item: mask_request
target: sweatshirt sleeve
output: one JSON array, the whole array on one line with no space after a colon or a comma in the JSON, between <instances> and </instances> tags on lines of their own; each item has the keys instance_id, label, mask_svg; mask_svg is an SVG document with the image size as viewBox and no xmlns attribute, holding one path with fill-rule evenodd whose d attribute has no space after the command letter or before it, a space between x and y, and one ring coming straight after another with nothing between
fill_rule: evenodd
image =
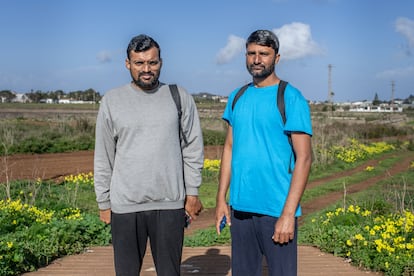
<instances>
[{"instance_id":1,"label":"sweatshirt sleeve","mask_svg":"<svg viewBox=\"0 0 414 276\"><path fill-rule=\"evenodd\" d=\"M200 187L202 180L202 172L204 161L204 148L202 132L197 108L192 96L180 88L180 94L182 101L183 112L181 121L184 134L187 139L188 144L186 145L182 142L183 167L185 187L187 195L198 195L198 188Z\"/></svg>"},{"instance_id":2,"label":"sweatshirt sleeve","mask_svg":"<svg viewBox=\"0 0 414 276\"><path fill-rule=\"evenodd\" d=\"M94 188L99 209L103 210L111 208L110 199L110 186L115 156L116 140L113 134L113 130L108 107L104 97L101 103L96 122L94 163Z\"/></svg>"}]
</instances>

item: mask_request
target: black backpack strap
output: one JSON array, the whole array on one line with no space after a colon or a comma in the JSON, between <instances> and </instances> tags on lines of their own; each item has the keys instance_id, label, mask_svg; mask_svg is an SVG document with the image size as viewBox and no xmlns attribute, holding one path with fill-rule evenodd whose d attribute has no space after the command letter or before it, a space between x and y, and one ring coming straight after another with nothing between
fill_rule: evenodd
<instances>
[{"instance_id":1,"label":"black backpack strap","mask_svg":"<svg viewBox=\"0 0 414 276\"><path fill-rule=\"evenodd\" d=\"M286 81L280 80L279 86L278 87L277 102L278 108L282 118L284 124L286 123L285 106L284 99L284 95L285 89L288 83ZM290 144L292 151L292 153L290 157L288 173L292 173L293 171L290 165L292 162L292 157L295 161L296 159L295 152L294 152L292 139L290 134L288 133L287 135L289 144Z\"/></svg>"},{"instance_id":2,"label":"black backpack strap","mask_svg":"<svg viewBox=\"0 0 414 276\"><path fill-rule=\"evenodd\" d=\"M234 107L239 98L241 97L246 90L250 84L251 83L247 84L240 88L240 89L235 96L232 103L232 110L234 110Z\"/></svg>"},{"instance_id":3,"label":"black backpack strap","mask_svg":"<svg viewBox=\"0 0 414 276\"><path fill-rule=\"evenodd\" d=\"M286 81L280 80L279 86L278 87L277 98L277 102L278 108L282 118L284 125L286 122L285 107L284 98L284 94L287 83Z\"/></svg>"},{"instance_id":4,"label":"black backpack strap","mask_svg":"<svg viewBox=\"0 0 414 276\"><path fill-rule=\"evenodd\" d=\"M287 81L280 80L279 87L278 85L277 99L277 103L279 111L282 117L283 123L287 122L286 121L285 111L284 96L284 92L287 85ZM240 88L240 89L235 96L232 103L232 110L234 110L234 107L239 98L242 96L247 89L250 84L251 83L249 83Z\"/></svg>"},{"instance_id":5,"label":"black backpack strap","mask_svg":"<svg viewBox=\"0 0 414 276\"><path fill-rule=\"evenodd\" d=\"M182 112L181 101L177 85L173 84L172 83L169 87L171 95L176 105L177 110L178 114L178 120L179 128L180 138L182 138L184 142L185 147L188 143L186 136L184 134L182 127L181 119L182 117Z\"/></svg>"}]
</instances>

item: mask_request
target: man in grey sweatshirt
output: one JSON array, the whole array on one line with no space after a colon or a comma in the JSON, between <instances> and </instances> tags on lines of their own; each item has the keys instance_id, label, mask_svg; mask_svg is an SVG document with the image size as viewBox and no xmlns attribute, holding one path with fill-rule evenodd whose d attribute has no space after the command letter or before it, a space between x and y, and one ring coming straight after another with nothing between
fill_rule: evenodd
<instances>
[{"instance_id":1,"label":"man in grey sweatshirt","mask_svg":"<svg viewBox=\"0 0 414 276\"><path fill-rule=\"evenodd\" d=\"M100 211L100 219L106 223L111 223L112 239L116 276L135 276L139 274L149 238L154 262L158 275L180 275L180 269L186 213L195 219L203 207L198 197L198 189L201 183L201 172L204 158L202 133L196 106L192 97L182 87L178 89L182 105L181 127L187 143L180 137L179 118L176 106L169 90L169 86L158 81L162 65L161 52L158 43L147 35L139 35L131 39L127 49L126 67L130 72L132 79L131 83L109 91L103 97L97 117L94 165L94 178L96 198Z\"/></svg>"}]
</instances>

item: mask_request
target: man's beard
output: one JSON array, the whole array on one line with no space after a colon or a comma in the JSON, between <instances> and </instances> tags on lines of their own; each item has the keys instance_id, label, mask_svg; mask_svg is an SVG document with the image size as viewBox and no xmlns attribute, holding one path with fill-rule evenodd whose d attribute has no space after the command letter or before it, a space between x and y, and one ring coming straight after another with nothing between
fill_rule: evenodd
<instances>
[{"instance_id":1,"label":"man's beard","mask_svg":"<svg viewBox=\"0 0 414 276\"><path fill-rule=\"evenodd\" d=\"M257 71L252 68L256 66L258 66L253 64L247 65L247 69L251 75L255 78L265 79L266 78L271 75L274 71L275 64L273 62L272 65L268 67L264 66L264 67L261 71Z\"/></svg>"},{"instance_id":2,"label":"man's beard","mask_svg":"<svg viewBox=\"0 0 414 276\"><path fill-rule=\"evenodd\" d=\"M140 73L137 79L133 79L134 84L144 90L151 90L157 87L159 82L159 75L156 75L152 73ZM141 78L142 75L151 75L152 77L153 78L149 81L142 81Z\"/></svg>"}]
</instances>

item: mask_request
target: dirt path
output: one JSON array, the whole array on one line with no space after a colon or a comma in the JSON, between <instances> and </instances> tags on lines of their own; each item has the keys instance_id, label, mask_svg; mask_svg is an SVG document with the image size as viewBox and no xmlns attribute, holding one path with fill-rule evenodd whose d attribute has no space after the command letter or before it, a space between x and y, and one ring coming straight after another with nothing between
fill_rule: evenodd
<instances>
[{"instance_id":1,"label":"dirt path","mask_svg":"<svg viewBox=\"0 0 414 276\"><path fill-rule=\"evenodd\" d=\"M403 158L402 161L396 163L388 170L385 173L376 175L359 183L353 184L347 188L347 194L353 194L365 190L382 180L408 170L414 158L412 152L405 152L400 154ZM302 210L304 215L323 209L339 200L343 197L344 193L342 190L337 192L332 192L317 198L309 202L302 204ZM316 187L334 179L347 176L364 170L368 166L376 166L383 160L395 155L393 152L392 154L385 155L378 159L374 160L370 160L359 166L351 170L343 171L331 176L313 181L308 184L307 189L310 189Z\"/></svg>"},{"instance_id":2,"label":"dirt path","mask_svg":"<svg viewBox=\"0 0 414 276\"><path fill-rule=\"evenodd\" d=\"M79 151L75 152L50 154L19 154L6 157L0 157L0 183L4 183L8 179L10 180L8 181L26 179L35 179L39 178L48 180L52 179L56 179L62 176L81 173L87 173L93 171L93 151ZM221 147L211 146L205 146L205 158L212 159L221 159Z\"/></svg>"}]
</instances>

